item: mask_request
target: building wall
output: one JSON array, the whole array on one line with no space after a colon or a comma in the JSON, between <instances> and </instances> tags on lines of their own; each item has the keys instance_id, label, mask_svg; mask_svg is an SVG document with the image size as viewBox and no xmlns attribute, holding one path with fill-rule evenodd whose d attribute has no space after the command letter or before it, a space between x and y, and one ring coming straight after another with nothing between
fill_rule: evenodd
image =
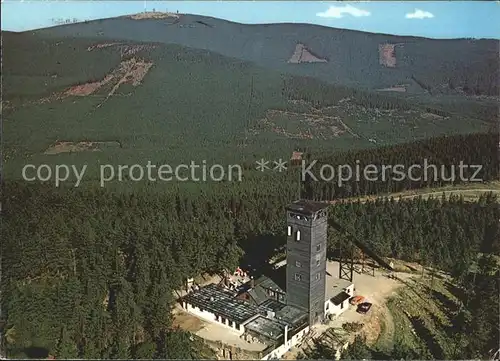
<instances>
[{"instance_id":1,"label":"building wall","mask_svg":"<svg viewBox=\"0 0 500 361\"><path fill-rule=\"evenodd\" d=\"M285 343L281 345L277 348L263 357L262 360L280 359L280 358L294 346L300 343L306 334L310 331L310 327L308 326L293 336Z\"/></svg>"},{"instance_id":2,"label":"building wall","mask_svg":"<svg viewBox=\"0 0 500 361\"><path fill-rule=\"evenodd\" d=\"M347 293L352 296L354 296L354 284L352 284L350 285L344 289L346 293Z\"/></svg>"},{"instance_id":3,"label":"building wall","mask_svg":"<svg viewBox=\"0 0 500 361\"><path fill-rule=\"evenodd\" d=\"M290 212L287 212L287 223L291 228L292 232L291 236L287 236L287 267L286 271L287 284L286 288L287 294L287 304L307 310L309 310L309 281L311 277L310 272L311 242L311 221L297 220L292 217ZM295 273L301 274L302 279L299 281L295 280ZM300 240L296 241L297 231L300 231ZM297 267L297 262L300 262L301 267Z\"/></svg>"},{"instance_id":4,"label":"building wall","mask_svg":"<svg viewBox=\"0 0 500 361\"><path fill-rule=\"evenodd\" d=\"M324 316L323 310L326 285L326 257L327 235L327 217L326 210L323 210L324 214L321 218L315 219L311 216L302 215L299 212L287 211L287 226L291 226L292 232L287 237L287 304L307 310L309 314L309 323L314 324L320 321ZM295 214L307 217L307 220L294 218ZM295 280L295 274L301 274L301 280ZM296 240L297 231L300 231L300 241ZM297 266L297 262L300 262L300 267ZM319 279L315 278L319 273ZM320 247L319 252L316 246Z\"/></svg>"},{"instance_id":5,"label":"building wall","mask_svg":"<svg viewBox=\"0 0 500 361\"><path fill-rule=\"evenodd\" d=\"M350 307L349 298L342 303L343 306L334 304L329 300L326 301L324 305L325 309L325 314L328 315L332 314L336 316L340 315L341 314L347 310ZM352 296L354 295L354 284L351 284L342 290L345 291L345 292ZM328 304L328 308L327 310L327 306Z\"/></svg>"},{"instance_id":6,"label":"building wall","mask_svg":"<svg viewBox=\"0 0 500 361\"><path fill-rule=\"evenodd\" d=\"M325 212L324 216L314 221L312 229L311 258L310 271L311 275L310 284L310 324L316 323L324 318L324 310L323 312L326 289L326 260L327 238L327 216ZM316 279L318 275L320 279Z\"/></svg>"},{"instance_id":7,"label":"building wall","mask_svg":"<svg viewBox=\"0 0 500 361\"><path fill-rule=\"evenodd\" d=\"M206 310L201 310L197 307L183 301L182 305L185 310L190 313L196 316L209 322L216 323L225 327L229 328L235 332L242 335L245 331L243 324L237 324L233 321L226 319L224 321L218 316Z\"/></svg>"},{"instance_id":8,"label":"building wall","mask_svg":"<svg viewBox=\"0 0 500 361\"><path fill-rule=\"evenodd\" d=\"M328 315L333 315L338 316L344 312L349 308L350 304L349 305L349 300L345 300L341 305L336 305L334 304L329 300L325 302L325 313ZM328 304L328 308L327 310L327 306Z\"/></svg>"}]
</instances>

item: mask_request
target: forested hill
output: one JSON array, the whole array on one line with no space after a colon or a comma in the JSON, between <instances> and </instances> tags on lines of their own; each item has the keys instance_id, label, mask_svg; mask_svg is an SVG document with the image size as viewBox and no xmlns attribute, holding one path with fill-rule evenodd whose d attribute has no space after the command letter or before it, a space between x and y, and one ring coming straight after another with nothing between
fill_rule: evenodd
<instances>
[{"instance_id":1,"label":"forested hill","mask_svg":"<svg viewBox=\"0 0 500 361\"><path fill-rule=\"evenodd\" d=\"M179 288L185 278L205 272L214 273L250 263L266 262L276 249L285 245L283 205L294 199L288 187L277 182L272 189L249 190L236 196L227 191L201 197L153 193L119 194L100 189L76 189L72 192L41 185L29 185L19 182L9 182L4 185L6 195L2 215L2 253L10 256L3 258L2 303L6 351L10 357L23 358L38 350L37 357L103 359L152 358L169 359L212 358L198 353L189 341L189 335L173 330L170 310L173 303L173 290ZM478 252L499 253L498 219L500 215L497 200L491 194L482 196L475 204L456 198L447 199L381 200L364 204L338 204L331 207L332 217L356 237L369 236L371 246L382 256L398 257L421 262L450 272L458 278L466 279ZM477 340L476 350L486 355L497 332L489 321L496 307L489 305L477 325L488 336ZM343 234L332 232L329 242L331 252L346 239Z\"/></svg>"},{"instance_id":2,"label":"forested hill","mask_svg":"<svg viewBox=\"0 0 500 361\"><path fill-rule=\"evenodd\" d=\"M435 40L423 38L386 35L339 29L308 24L269 24L247 25L199 15L165 14L156 18L136 19L129 17L121 17L60 26L34 31L37 35L60 37L79 37L104 39L119 39L146 42L174 43L194 48L207 50L243 60L255 62L259 65L297 74L317 77L329 82L344 85L379 89L404 85L408 93L470 95L498 95L498 40L479 40L464 39L448 40ZM295 50L308 55L298 63L292 60ZM307 63L313 57L319 62ZM385 50L378 47L390 44Z\"/></svg>"}]
</instances>

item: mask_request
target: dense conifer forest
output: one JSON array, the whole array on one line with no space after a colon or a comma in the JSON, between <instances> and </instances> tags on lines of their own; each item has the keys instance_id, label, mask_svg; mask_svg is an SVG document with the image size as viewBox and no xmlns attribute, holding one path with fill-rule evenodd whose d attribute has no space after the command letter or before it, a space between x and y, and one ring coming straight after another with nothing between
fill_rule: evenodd
<instances>
[{"instance_id":1,"label":"dense conifer forest","mask_svg":"<svg viewBox=\"0 0 500 361\"><path fill-rule=\"evenodd\" d=\"M239 198L224 192L196 196L112 193L99 189L57 190L48 186L6 183L2 228L2 253L10 256L3 261L2 287L4 291L3 306L6 327L5 342L10 355L20 357L38 347L57 357L124 358L137 356L167 358L197 357L196 348L184 333L172 329L170 310L175 298L173 291L181 287L186 278L207 272L212 274L235 268L244 256L246 262L258 262L256 254L265 259L283 245L285 222L283 206L295 198L285 187L246 193ZM365 240L382 255L416 261L451 272L459 280L467 280L469 268L479 253L498 254L500 248L498 222L500 212L494 196L485 194L477 203L469 203L459 198L402 200L388 199L364 203L341 203L331 207L331 217L357 238ZM346 236L331 229L330 245L332 258Z\"/></svg>"},{"instance_id":2,"label":"dense conifer forest","mask_svg":"<svg viewBox=\"0 0 500 361\"><path fill-rule=\"evenodd\" d=\"M499 179L498 155L499 132L443 137L438 137L410 143L367 150L353 151L324 156L317 154L310 155L302 168L305 180L303 187L305 196L310 199L325 200L357 196L393 193L411 189L438 187L448 184L457 184L471 182L487 182ZM364 175L364 168L372 170L368 177ZM339 170L339 166L349 166ZM460 163L465 166L460 170Z\"/></svg>"},{"instance_id":3,"label":"dense conifer forest","mask_svg":"<svg viewBox=\"0 0 500 361\"><path fill-rule=\"evenodd\" d=\"M171 308L176 300L174 291L181 288L186 278L204 273L217 274L240 265L259 265L283 250L285 222L283 207L298 197L297 166L290 174L267 177L252 176L242 183L211 184L194 188L190 185L153 189L148 188L125 192L88 185L81 188L55 188L49 184L7 181L3 187L2 232L3 275L2 279L5 346L10 356L54 355L58 358L193 358L206 357L210 353L192 336L172 327ZM499 206L494 194L485 194L476 202L467 201L457 196L413 199L386 198L365 202L341 201L346 197L378 194L450 184L439 180L427 182L348 182L343 186L330 182L309 182L303 184L302 197L321 200L338 200L330 209L330 218L345 231L330 228L329 248L330 257L335 258L350 236L362 240L382 256L412 261L450 273L462 289L467 289L478 255L500 255ZM498 179L495 148L498 134L485 133L440 138L365 151L353 151L322 158L320 153L305 153L309 161L317 155L323 164L350 164L357 159L363 164L420 164L423 158L448 166L462 160L468 164L483 164L481 175L485 181ZM482 271L473 281L478 284L467 305L455 314L464 332L483 330L479 341L460 340L465 355L486 355L498 331L492 323L497 283ZM419 350L395 350L405 355ZM430 356L424 348L419 355Z\"/></svg>"},{"instance_id":4,"label":"dense conifer forest","mask_svg":"<svg viewBox=\"0 0 500 361\"><path fill-rule=\"evenodd\" d=\"M1 345L10 357L113 359L184 359L215 358L197 337L174 326L172 308L187 278L233 270L238 266L257 268L285 251L285 205L299 198L331 202L329 219L338 226L329 228L329 257L335 260L351 236L366 243L381 256L418 263L448 276L459 306L448 311L454 327L444 326L450 346L444 350L429 342L411 348L402 343L383 355L358 338L342 357L349 359L457 358L486 358L498 344L498 258L500 254L499 199L489 192L472 201L459 196L404 199L390 193L471 183L471 177L486 183L499 180L498 147L498 96L498 44L494 40L462 40L445 41L371 34L297 24L303 34L298 40L294 24L264 26L256 39L247 26L211 18L186 15L178 26L155 20L138 22L122 17L5 36L5 94L2 104L4 126L1 219ZM200 159L241 164L244 173L242 182L170 183L112 182L101 188L96 169L90 169L80 187L19 180L24 164L100 164L187 163ZM376 167L373 181L364 177L326 181L319 177L322 166ZM302 152L302 160L318 180L308 174L301 180L302 161L288 162L289 171L261 173L254 168L256 158L289 160L293 151ZM286 63L299 40L330 62L299 65ZM380 65L377 50L380 43L405 41L405 46L398 49L398 68L390 69ZM423 176L424 161L438 168L420 179L394 179L395 170L383 170L383 165L420 166L412 175ZM146 69L137 85L125 84L130 74L120 73L132 60ZM57 142L96 144L101 147L55 152ZM411 83L406 94L380 92L381 88ZM332 350L319 347L311 358L332 359ZM277 35L266 35L260 54L254 45L272 28ZM211 32L214 28L235 36L215 39ZM67 96L90 85L96 91ZM376 200L352 200L349 197L382 196ZM186 38L186 29L200 35ZM217 27L205 28L199 19ZM459 169L460 163L474 167ZM102 80L114 78L115 85Z\"/></svg>"}]
</instances>

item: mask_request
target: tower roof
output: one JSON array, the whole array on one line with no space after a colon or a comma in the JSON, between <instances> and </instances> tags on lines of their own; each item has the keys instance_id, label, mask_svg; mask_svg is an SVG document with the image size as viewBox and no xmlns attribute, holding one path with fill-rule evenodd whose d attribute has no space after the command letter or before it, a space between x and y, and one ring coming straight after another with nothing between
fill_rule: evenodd
<instances>
[{"instance_id":1,"label":"tower roof","mask_svg":"<svg viewBox=\"0 0 500 361\"><path fill-rule=\"evenodd\" d=\"M328 203L318 202L306 200L297 200L287 206L286 209L292 211L303 214L310 215L315 213L323 209L324 209L328 208L330 204Z\"/></svg>"}]
</instances>

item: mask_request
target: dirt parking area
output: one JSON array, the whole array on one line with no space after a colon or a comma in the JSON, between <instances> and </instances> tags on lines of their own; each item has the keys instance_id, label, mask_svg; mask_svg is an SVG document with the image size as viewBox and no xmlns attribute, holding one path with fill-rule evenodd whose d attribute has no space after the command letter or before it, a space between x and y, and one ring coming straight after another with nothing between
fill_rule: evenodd
<instances>
[{"instance_id":1,"label":"dirt parking area","mask_svg":"<svg viewBox=\"0 0 500 361\"><path fill-rule=\"evenodd\" d=\"M363 315L356 312L356 307L350 305L346 311L336 318L326 324L319 324L312 327L315 339L320 338L323 333L329 329L334 328L341 328L344 323L358 322L364 325L360 331L365 337L369 344L376 342L383 328L385 333L392 333L394 329L392 318L385 304L388 299L395 294L396 290L404 284L400 280L394 279L388 277L388 272L384 270L375 270L375 275L354 273L353 277L353 281L355 289L355 295L360 295L365 297L367 302L373 303L372 307L368 313ZM312 341L295 348L283 356L284 359L296 359L298 355L311 345ZM327 262L327 271L332 277L339 278L339 262ZM411 273L394 272L393 275L403 280L406 280L413 276ZM350 338L354 338L354 334L350 334Z\"/></svg>"}]
</instances>

